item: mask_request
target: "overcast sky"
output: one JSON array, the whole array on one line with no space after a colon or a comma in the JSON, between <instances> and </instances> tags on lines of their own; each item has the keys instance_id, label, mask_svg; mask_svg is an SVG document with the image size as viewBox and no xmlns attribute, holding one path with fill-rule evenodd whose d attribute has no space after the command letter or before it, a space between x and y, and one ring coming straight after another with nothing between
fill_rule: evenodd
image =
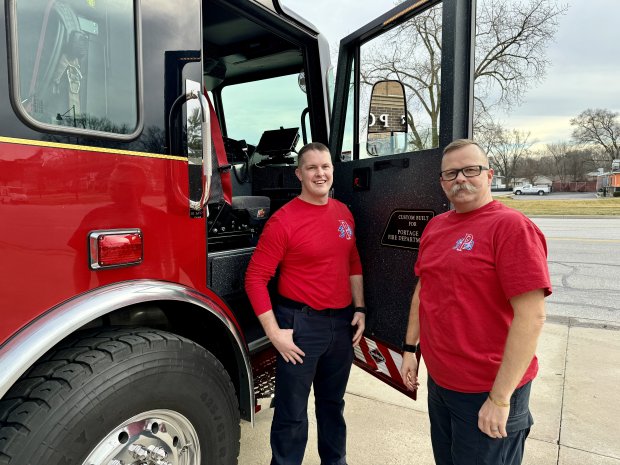
<instances>
[{"instance_id":1,"label":"overcast sky","mask_svg":"<svg viewBox=\"0 0 620 465\"><path fill-rule=\"evenodd\" d=\"M551 62L544 82L529 90L521 107L513 109L511 113L495 115L507 127L531 132L533 138L541 143L569 140L572 130L568 120L588 108L604 108L620 112L620 0L564 0L569 6L567 13L561 18L555 40L549 47L547 55ZM326 36L331 46L337 45L341 39L394 6L394 0L281 0L282 3L308 19Z\"/></svg>"}]
</instances>

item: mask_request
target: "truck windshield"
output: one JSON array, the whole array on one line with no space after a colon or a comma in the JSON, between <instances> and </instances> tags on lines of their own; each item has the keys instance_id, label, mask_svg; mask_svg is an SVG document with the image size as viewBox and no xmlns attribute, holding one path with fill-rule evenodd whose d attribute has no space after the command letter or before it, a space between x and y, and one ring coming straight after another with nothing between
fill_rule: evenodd
<instances>
[{"instance_id":1,"label":"truck windshield","mask_svg":"<svg viewBox=\"0 0 620 465\"><path fill-rule=\"evenodd\" d=\"M308 106L306 94L303 93L298 84L298 75L294 74L268 79L227 86L222 89L222 100L226 122L227 136L238 140L243 139L250 144L256 145L265 130L300 127L302 111ZM301 147L302 142L298 141L297 150Z\"/></svg>"}]
</instances>

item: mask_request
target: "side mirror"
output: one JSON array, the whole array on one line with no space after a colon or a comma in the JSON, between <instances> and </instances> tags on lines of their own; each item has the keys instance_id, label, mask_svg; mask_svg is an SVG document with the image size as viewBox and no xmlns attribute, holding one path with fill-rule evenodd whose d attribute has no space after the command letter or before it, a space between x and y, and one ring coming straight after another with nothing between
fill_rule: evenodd
<instances>
[{"instance_id":1,"label":"side mirror","mask_svg":"<svg viewBox=\"0 0 620 465\"><path fill-rule=\"evenodd\" d=\"M370 103L367 132L367 154L375 156L392 154L405 151L407 144L406 136L408 127L406 102L404 86L400 81L393 80L377 81L373 86Z\"/></svg>"},{"instance_id":2,"label":"side mirror","mask_svg":"<svg viewBox=\"0 0 620 465\"><path fill-rule=\"evenodd\" d=\"M306 84L305 72L302 70L298 75L298 84L303 93L307 93Z\"/></svg>"}]
</instances>

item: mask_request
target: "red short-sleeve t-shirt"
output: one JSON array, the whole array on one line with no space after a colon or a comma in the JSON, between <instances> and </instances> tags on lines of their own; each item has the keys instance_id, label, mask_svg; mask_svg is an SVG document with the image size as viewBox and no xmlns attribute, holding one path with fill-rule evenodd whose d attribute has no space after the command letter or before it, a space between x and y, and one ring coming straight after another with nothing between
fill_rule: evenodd
<instances>
[{"instance_id":1,"label":"red short-sleeve t-shirt","mask_svg":"<svg viewBox=\"0 0 620 465\"><path fill-rule=\"evenodd\" d=\"M509 299L523 293L542 288L547 296L552 293L547 263L547 248L544 236L534 223L519 212L494 201L469 213L446 212L430 221L422 236L415 272L421 281L420 306L420 340L423 356L430 375L442 387L461 392L485 392L491 389L502 359L509 328L514 315ZM539 364L534 356L519 385L525 384L536 376Z\"/></svg>"}]
</instances>

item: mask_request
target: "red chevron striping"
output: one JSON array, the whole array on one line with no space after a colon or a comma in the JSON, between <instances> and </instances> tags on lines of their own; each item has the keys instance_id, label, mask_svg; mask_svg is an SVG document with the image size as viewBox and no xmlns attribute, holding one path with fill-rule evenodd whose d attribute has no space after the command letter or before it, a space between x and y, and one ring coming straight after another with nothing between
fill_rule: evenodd
<instances>
[{"instance_id":1,"label":"red chevron striping","mask_svg":"<svg viewBox=\"0 0 620 465\"><path fill-rule=\"evenodd\" d=\"M386 347L377 343L377 347L380 348L381 352L385 358L385 363L391 376L394 380L399 381L402 379L400 375L400 369L396 365L392 357L390 350Z\"/></svg>"},{"instance_id":2,"label":"red chevron striping","mask_svg":"<svg viewBox=\"0 0 620 465\"><path fill-rule=\"evenodd\" d=\"M366 341L366 337L362 337L360 341L360 348L365 358L365 361L368 366L374 370L377 370L378 368L374 360L370 354L370 350Z\"/></svg>"}]
</instances>

